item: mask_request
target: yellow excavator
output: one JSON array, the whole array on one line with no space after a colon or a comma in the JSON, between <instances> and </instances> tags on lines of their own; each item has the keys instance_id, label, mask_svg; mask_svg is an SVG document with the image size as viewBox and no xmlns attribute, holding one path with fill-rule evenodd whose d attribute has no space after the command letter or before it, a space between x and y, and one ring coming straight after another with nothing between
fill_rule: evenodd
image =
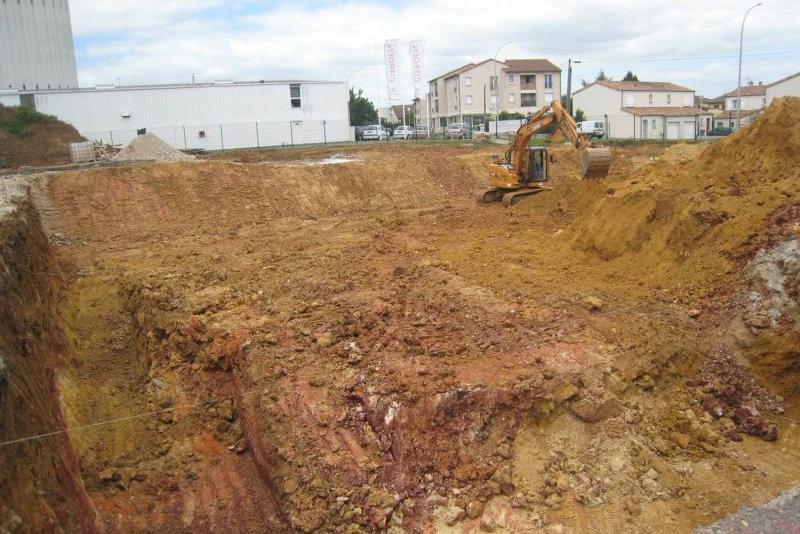
<instances>
[{"instance_id":1,"label":"yellow excavator","mask_svg":"<svg viewBox=\"0 0 800 534\"><path fill-rule=\"evenodd\" d=\"M489 203L501 200L506 207L513 207L524 197L553 188L543 185L548 179L549 164L553 161L545 147L529 147L529 142L536 133L556 125L550 140L569 139L578 151L581 157L583 166L583 176L587 178L599 178L607 176L611 160L611 152L609 148L592 148L588 136L579 132L576 123L558 102L553 102L527 118L515 134L503 159L496 155L494 163L490 167L489 188L477 193L476 200L480 203Z\"/></svg>"}]
</instances>

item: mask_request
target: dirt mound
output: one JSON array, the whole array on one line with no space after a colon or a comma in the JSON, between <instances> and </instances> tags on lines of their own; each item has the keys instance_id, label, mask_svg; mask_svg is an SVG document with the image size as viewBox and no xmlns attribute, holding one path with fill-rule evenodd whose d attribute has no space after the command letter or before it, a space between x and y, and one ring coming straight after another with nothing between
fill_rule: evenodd
<instances>
[{"instance_id":1,"label":"dirt mound","mask_svg":"<svg viewBox=\"0 0 800 534\"><path fill-rule=\"evenodd\" d=\"M0 167L14 168L22 166L40 166L57 165L70 163L69 144L83 140L82 136L70 125L60 121L54 117L41 114L24 107L7 107L0 105Z\"/></svg>"},{"instance_id":2,"label":"dirt mound","mask_svg":"<svg viewBox=\"0 0 800 534\"><path fill-rule=\"evenodd\" d=\"M727 271L726 259L735 256L736 250L747 240L754 228L760 227L772 211L788 203L796 196L796 181L800 175L800 130L793 118L800 118L800 99L779 99L753 124L727 139L704 150L697 158L684 162L667 158L649 163L624 179L606 181L603 196L575 226L574 243L579 249L591 252L607 261L626 256L655 265L686 264L713 266L723 272Z\"/></svg>"},{"instance_id":3,"label":"dirt mound","mask_svg":"<svg viewBox=\"0 0 800 534\"><path fill-rule=\"evenodd\" d=\"M137 137L130 142L125 148L111 159L119 161L146 160L167 161L191 160L195 157L181 152L162 140L154 134L148 133Z\"/></svg>"}]
</instances>

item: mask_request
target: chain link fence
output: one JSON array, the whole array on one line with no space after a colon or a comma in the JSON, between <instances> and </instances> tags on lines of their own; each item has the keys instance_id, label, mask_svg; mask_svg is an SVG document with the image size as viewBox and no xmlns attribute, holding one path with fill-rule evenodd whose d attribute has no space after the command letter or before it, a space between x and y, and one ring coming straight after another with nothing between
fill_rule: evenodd
<instances>
[{"instance_id":1,"label":"chain link fence","mask_svg":"<svg viewBox=\"0 0 800 534\"><path fill-rule=\"evenodd\" d=\"M187 125L147 128L148 133L153 133L168 143L179 149L219 150L334 143L354 141L353 131L347 120L305 120L303 121L269 122L258 122L231 124ZM137 129L90 131L81 133L89 140L116 146L124 146L137 137Z\"/></svg>"}]
</instances>

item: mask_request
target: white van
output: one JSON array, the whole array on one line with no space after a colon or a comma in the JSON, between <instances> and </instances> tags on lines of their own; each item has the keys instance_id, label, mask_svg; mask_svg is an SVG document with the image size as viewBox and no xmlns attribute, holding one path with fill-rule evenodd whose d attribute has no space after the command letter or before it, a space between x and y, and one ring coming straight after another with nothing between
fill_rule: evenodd
<instances>
[{"instance_id":1,"label":"white van","mask_svg":"<svg viewBox=\"0 0 800 534\"><path fill-rule=\"evenodd\" d=\"M604 125L602 121L583 121L577 124L578 128L577 128L580 133L587 134L591 137L596 137L601 138L605 136L605 132Z\"/></svg>"}]
</instances>

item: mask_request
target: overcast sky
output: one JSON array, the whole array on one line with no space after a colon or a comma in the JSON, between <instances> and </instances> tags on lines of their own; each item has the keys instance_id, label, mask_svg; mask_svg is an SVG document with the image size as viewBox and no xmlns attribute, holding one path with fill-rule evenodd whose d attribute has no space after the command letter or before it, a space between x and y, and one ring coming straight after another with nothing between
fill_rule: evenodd
<instances>
[{"instance_id":1,"label":"overcast sky","mask_svg":"<svg viewBox=\"0 0 800 534\"><path fill-rule=\"evenodd\" d=\"M566 86L566 64L568 56L584 61L574 69L575 80L590 79L601 69L617 80L630 68L642 80L675 82L695 89L698 94L714 97L736 87L739 28L744 11L754 2L706 0L673 0L662 2L635 0L582 1L430 0L340 2L335 0L306 1L132 0L70 0L80 84L189 82L195 72L198 82L219 79L350 79L351 86L363 88L373 100L379 88L383 106L386 93L382 62L382 42L388 38L425 40L425 78L431 78L466 63L492 57L500 44L513 41L501 50L499 59L546 57L564 69L563 82ZM796 0L767 0L748 17L745 33L743 80L773 81L800 70L800 3ZM407 76L406 93L411 96L410 72Z\"/></svg>"}]
</instances>

